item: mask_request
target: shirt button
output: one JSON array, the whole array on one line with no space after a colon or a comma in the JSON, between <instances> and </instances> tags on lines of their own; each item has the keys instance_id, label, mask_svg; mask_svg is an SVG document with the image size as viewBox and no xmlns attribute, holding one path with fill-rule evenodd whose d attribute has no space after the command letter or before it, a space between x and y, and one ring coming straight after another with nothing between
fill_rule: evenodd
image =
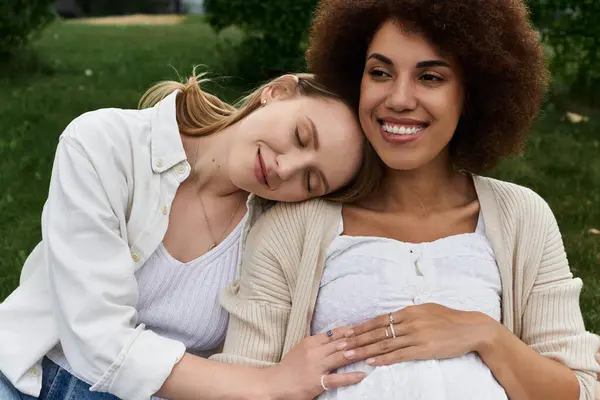
<instances>
[{"instance_id":1,"label":"shirt button","mask_svg":"<svg viewBox=\"0 0 600 400\"><path fill-rule=\"evenodd\" d=\"M33 377L37 377L41 375L40 370L36 367L32 367L28 372L29 375Z\"/></svg>"},{"instance_id":2,"label":"shirt button","mask_svg":"<svg viewBox=\"0 0 600 400\"><path fill-rule=\"evenodd\" d=\"M422 297L418 296L417 296L413 299L413 303L416 305L424 304L423 303L424 301Z\"/></svg>"},{"instance_id":3,"label":"shirt button","mask_svg":"<svg viewBox=\"0 0 600 400\"><path fill-rule=\"evenodd\" d=\"M160 168L163 167L163 164L162 160L159 159L156 163L156 167Z\"/></svg>"},{"instance_id":4,"label":"shirt button","mask_svg":"<svg viewBox=\"0 0 600 400\"><path fill-rule=\"evenodd\" d=\"M184 174L186 171L186 169L184 165L179 165L177 168L177 172L180 174Z\"/></svg>"},{"instance_id":5,"label":"shirt button","mask_svg":"<svg viewBox=\"0 0 600 400\"><path fill-rule=\"evenodd\" d=\"M168 210L167 206L163 206L162 208L161 206L161 211L163 215L167 215Z\"/></svg>"},{"instance_id":6,"label":"shirt button","mask_svg":"<svg viewBox=\"0 0 600 400\"><path fill-rule=\"evenodd\" d=\"M140 262L140 257L137 253L133 252L132 254L131 252L131 256L133 260L133 261L137 263L139 260Z\"/></svg>"}]
</instances>

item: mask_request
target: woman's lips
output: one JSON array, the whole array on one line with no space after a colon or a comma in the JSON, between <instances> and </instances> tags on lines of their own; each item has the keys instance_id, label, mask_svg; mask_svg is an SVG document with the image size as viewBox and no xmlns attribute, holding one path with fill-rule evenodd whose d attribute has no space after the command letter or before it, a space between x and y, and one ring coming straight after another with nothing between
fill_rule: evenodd
<instances>
[{"instance_id":1,"label":"woman's lips","mask_svg":"<svg viewBox=\"0 0 600 400\"><path fill-rule=\"evenodd\" d=\"M268 188L269 186L267 179L266 169L263 158L262 157L260 152L260 148L259 147L257 154L255 165L255 175L257 179L260 183L266 185Z\"/></svg>"},{"instance_id":2,"label":"woman's lips","mask_svg":"<svg viewBox=\"0 0 600 400\"><path fill-rule=\"evenodd\" d=\"M404 118L384 118L376 120L379 126L379 132L384 140L390 143L407 143L412 142L418 139L428 127L429 123L412 119Z\"/></svg>"}]
</instances>

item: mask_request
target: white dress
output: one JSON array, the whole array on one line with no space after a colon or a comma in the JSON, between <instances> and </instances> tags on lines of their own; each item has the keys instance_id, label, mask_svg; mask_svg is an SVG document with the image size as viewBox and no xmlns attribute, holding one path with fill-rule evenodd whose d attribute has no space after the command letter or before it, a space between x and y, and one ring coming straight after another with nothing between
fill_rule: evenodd
<instances>
[{"instance_id":1,"label":"white dress","mask_svg":"<svg viewBox=\"0 0 600 400\"><path fill-rule=\"evenodd\" d=\"M342 236L343 224L341 220L338 235L329 246L312 324L312 334L321 333L341 325L356 325L376 316L399 310L412 304L437 303L454 309L483 312L499 321L501 314L501 280L493 251L484 233L483 220L480 215L476 232L448 237L430 243L412 244L384 238ZM342 368L337 372L362 371L369 374L360 384L325 392L318 399L426 400L508 400L505 392L495 379L489 369L475 353L452 359L404 362L388 366L372 367L361 361Z\"/></svg>"}]
</instances>

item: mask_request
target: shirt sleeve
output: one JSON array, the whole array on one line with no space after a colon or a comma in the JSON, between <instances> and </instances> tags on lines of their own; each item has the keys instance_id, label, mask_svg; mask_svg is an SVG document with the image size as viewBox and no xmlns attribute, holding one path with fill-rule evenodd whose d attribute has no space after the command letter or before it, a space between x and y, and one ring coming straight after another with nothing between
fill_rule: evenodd
<instances>
[{"instance_id":1,"label":"shirt sleeve","mask_svg":"<svg viewBox=\"0 0 600 400\"><path fill-rule=\"evenodd\" d=\"M544 217L547 222L544 249L537 276L524 310L522 340L544 356L554 359L568 367L574 372L580 384L580 400L594 400L596 373L600 372L600 367L594 358L600 346L599 337L586 331L579 303L579 298L583 283L580 278L574 278L570 270L561 235L555 218L548 205L544 203Z\"/></svg>"},{"instance_id":2,"label":"shirt sleeve","mask_svg":"<svg viewBox=\"0 0 600 400\"><path fill-rule=\"evenodd\" d=\"M63 134L57 149L48 196L42 216L42 232L45 249L52 306L63 351L75 375L91 384L91 391L109 392L125 400L149 399L162 385L186 350L183 344L158 335L138 323L137 311L138 291L134 265L128 244L125 240L126 226L116 215L106 191L107 179L101 179L82 146L68 135ZM76 128L71 125L65 133Z\"/></svg>"},{"instance_id":3,"label":"shirt sleeve","mask_svg":"<svg viewBox=\"0 0 600 400\"><path fill-rule=\"evenodd\" d=\"M272 239L273 231L266 222L269 218L263 218L258 221L249 234L239 279L228 286L221 294L221 304L230 314L228 330L222 354L215 355L210 358L217 361L249 366L262 367L273 365L281 360L285 342L286 331L291 309L291 297L288 285L281 266L276 257L269 249L273 243Z\"/></svg>"}]
</instances>

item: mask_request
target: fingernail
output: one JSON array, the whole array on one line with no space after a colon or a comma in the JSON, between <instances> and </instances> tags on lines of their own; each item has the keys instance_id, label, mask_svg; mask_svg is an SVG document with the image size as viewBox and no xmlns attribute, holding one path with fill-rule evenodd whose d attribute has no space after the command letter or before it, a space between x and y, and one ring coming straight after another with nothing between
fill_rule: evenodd
<instances>
[{"instance_id":1,"label":"fingernail","mask_svg":"<svg viewBox=\"0 0 600 400\"><path fill-rule=\"evenodd\" d=\"M344 356L348 359L352 359L355 355L355 351L351 350L344 352Z\"/></svg>"},{"instance_id":2,"label":"fingernail","mask_svg":"<svg viewBox=\"0 0 600 400\"><path fill-rule=\"evenodd\" d=\"M337 350L342 350L346 348L347 346L347 342L344 342L339 344L338 343Z\"/></svg>"},{"instance_id":3,"label":"fingernail","mask_svg":"<svg viewBox=\"0 0 600 400\"><path fill-rule=\"evenodd\" d=\"M352 330L348 330L347 332L346 330L345 337L348 338L354 335L354 331Z\"/></svg>"},{"instance_id":4,"label":"fingernail","mask_svg":"<svg viewBox=\"0 0 600 400\"><path fill-rule=\"evenodd\" d=\"M375 364L375 360L374 358L371 358L367 359L366 363L369 365L373 365Z\"/></svg>"}]
</instances>

